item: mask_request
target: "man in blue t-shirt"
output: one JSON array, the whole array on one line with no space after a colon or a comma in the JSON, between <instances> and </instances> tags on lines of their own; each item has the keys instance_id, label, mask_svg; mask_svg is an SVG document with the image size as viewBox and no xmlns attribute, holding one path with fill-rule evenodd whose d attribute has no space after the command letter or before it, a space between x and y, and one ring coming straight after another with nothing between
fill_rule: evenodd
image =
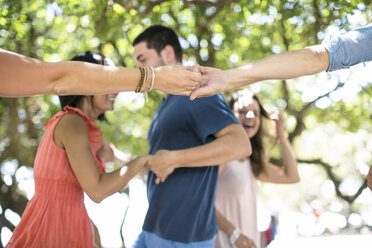
<instances>
[{"instance_id":1,"label":"man in blue t-shirt","mask_svg":"<svg viewBox=\"0 0 372 248\"><path fill-rule=\"evenodd\" d=\"M216 187L218 175L218 164L249 156L251 152L250 142L239 122L230 109L221 95L217 95L192 101L187 96L165 95L165 99L161 102L153 119L148 135L150 154L154 154L153 158L149 160L147 166L149 170L147 184L149 207L144 223L142 232L133 247L137 248L142 247L166 248L175 247L208 247L213 248L217 229L214 205ZM133 43L135 50L134 55L137 66L150 66L157 67L162 65L181 64L182 58L182 50L177 36L172 29L157 25L150 27L138 36Z\"/></svg>"}]
</instances>

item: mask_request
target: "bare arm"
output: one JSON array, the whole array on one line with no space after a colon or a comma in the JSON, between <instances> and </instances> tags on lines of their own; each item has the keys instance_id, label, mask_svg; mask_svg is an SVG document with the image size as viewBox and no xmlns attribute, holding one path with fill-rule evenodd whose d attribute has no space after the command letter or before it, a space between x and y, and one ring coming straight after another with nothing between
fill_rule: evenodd
<instances>
[{"instance_id":1,"label":"bare arm","mask_svg":"<svg viewBox=\"0 0 372 248\"><path fill-rule=\"evenodd\" d=\"M209 96L221 92L236 89L246 85L265 80L278 79L289 79L318 73L327 69L329 65L329 58L327 50L321 45L317 45L303 49L276 54L237 68L224 71L218 69L201 67L200 69L204 77L204 81L201 85L201 87L193 92L190 98Z\"/></svg>"},{"instance_id":2,"label":"bare arm","mask_svg":"<svg viewBox=\"0 0 372 248\"><path fill-rule=\"evenodd\" d=\"M77 94L87 95L102 94L125 91L134 91L140 79L140 71L134 68L112 67L93 64L82 62L70 61L55 63L48 63L15 53L0 49L0 96L9 97L18 97L42 94L70 95ZM155 68L155 78L154 89L160 90L168 93L182 95L190 95L191 89L199 83L201 79L200 73L188 71L184 66L166 66Z\"/></svg>"},{"instance_id":3,"label":"bare arm","mask_svg":"<svg viewBox=\"0 0 372 248\"><path fill-rule=\"evenodd\" d=\"M251 145L248 137L240 124L230 124L215 134L216 139L210 143L192 148L172 151L164 150L160 150L147 162L147 168L153 171L159 177L165 180L166 176L172 172L176 167L196 167L216 165L249 156L251 153Z\"/></svg>"},{"instance_id":4,"label":"bare arm","mask_svg":"<svg viewBox=\"0 0 372 248\"><path fill-rule=\"evenodd\" d=\"M82 188L93 201L97 202L101 201L110 195L122 189L137 172L143 167L149 156L138 157L127 164L128 165L110 173L100 173L100 172L90 147L88 134L85 122L81 116L74 114L68 114L63 117L57 125L54 132L54 137L55 143L65 150L73 171Z\"/></svg>"},{"instance_id":5,"label":"bare arm","mask_svg":"<svg viewBox=\"0 0 372 248\"><path fill-rule=\"evenodd\" d=\"M217 210L219 209L216 209L217 221L218 228L225 233L230 237L234 231L236 227ZM249 238L245 235L244 234L240 234L240 235L236 241L235 244L238 248L255 248L257 247L255 243Z\"/></svg>"},{"instance_id":6,"label":"bare arm","mask_svg":"<svg viewBox=\"0 0 372 248\"><path fill-rule=\"evenodd\" d=\"M284 126L284 120L283 115L281 111L277 112L276 126L277 134L279 141L279 143L282 149L283 161L283 167L281 168L266 161L264 163L263 172L258 175L257 179L261 181L275 183L296 183L300 181L300 178L298 172L297 165L297 161L294 153L290 143L287 137Z\"/></svg>"},{"instance_id":7,"label":"bare arm","mask_svg":"<svg viewBox=\"0 0 372 248\"><path fill-rule=\"evenodd\" d=\"M264 80L277 79L287 79L296 78L302 76L315 74L327 69L329 65L329 58L327 50L320 45L310 47L298 50L286 52L279 54L270 56L241 67L235 69L227 70L225 73L228 80L226 90L230 90L241 87L245 85Z\"/></svg>"}]
</instances>

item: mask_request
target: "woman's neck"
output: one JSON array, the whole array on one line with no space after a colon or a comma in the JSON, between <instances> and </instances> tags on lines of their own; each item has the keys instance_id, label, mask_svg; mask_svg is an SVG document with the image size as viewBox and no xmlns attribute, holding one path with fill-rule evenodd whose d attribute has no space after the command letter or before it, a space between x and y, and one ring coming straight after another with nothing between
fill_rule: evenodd
<instances>
[{"instance_id":1,"label":"woman's neck","mask_svg":"<svg viewBox=\"0 0 372 248\"><path fill-rule=\"evenodd\" d=\"M95 121L98 117L99 113L96 113L96 111L94 111L94 109L91 103L90 104L90 99L89 99L86 97L82 99L76 107L78 108L87 115L89 119L94 119Z\"/></svg>"}]
</instances>

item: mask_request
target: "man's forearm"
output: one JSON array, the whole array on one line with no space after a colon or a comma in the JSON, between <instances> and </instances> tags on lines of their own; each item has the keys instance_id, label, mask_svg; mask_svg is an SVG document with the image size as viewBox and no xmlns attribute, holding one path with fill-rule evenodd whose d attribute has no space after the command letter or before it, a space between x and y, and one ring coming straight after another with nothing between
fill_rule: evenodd
<instances>
[{"instance_id":1,"label":"man's forearm","mask_svg":"<svg viewBox=\"0 0 372 248\"><path fill-rule=\"evenodd\" d=\"M176 167L196 167L214 165L225 163L230 161L247 157L251 154L251 145L249 139L246 135L240 135L240 133L229 133L225 135L220 137L207 144L187 149L172 151L174 158L176 162Z\"/></svg>"},{"instance_id":2,"label":"man's forearm","mask_svg":"<svg viewBox=\"0 0 372 248\"><path fill-rule=\"evenodd\" d=\"M298 50L286 52L270 56L238 68L224 71L224 75L227 82L225 90L227 91L241 87L259 81L277 79L289 79L307 75L310 75L318 73L327 69L329 65L329 57L326 49L320 45L310 47Z\"/></svg>"}]
</instances>

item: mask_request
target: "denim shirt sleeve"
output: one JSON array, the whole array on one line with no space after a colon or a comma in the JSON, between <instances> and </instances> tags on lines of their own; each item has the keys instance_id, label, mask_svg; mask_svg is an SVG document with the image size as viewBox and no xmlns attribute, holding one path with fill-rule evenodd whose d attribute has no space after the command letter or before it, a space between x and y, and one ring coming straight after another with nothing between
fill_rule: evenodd
<instances>
[{"instance_id":1,"label":"denim shirt sleeve","mask_svg":"<svg viewBox=\"0 0 372 248\"><path fill-rule=\"evenodd\" d=\"M341 69L349 68L350 66L355 65L359 63L370 61L372 60L372 25L368 25L368 26L348 32L342 35L331 36L324 40L322 44L327 50L329 54L330 62L329 68L325 71L329 72Z\"/></svg>"}]
</instances>

